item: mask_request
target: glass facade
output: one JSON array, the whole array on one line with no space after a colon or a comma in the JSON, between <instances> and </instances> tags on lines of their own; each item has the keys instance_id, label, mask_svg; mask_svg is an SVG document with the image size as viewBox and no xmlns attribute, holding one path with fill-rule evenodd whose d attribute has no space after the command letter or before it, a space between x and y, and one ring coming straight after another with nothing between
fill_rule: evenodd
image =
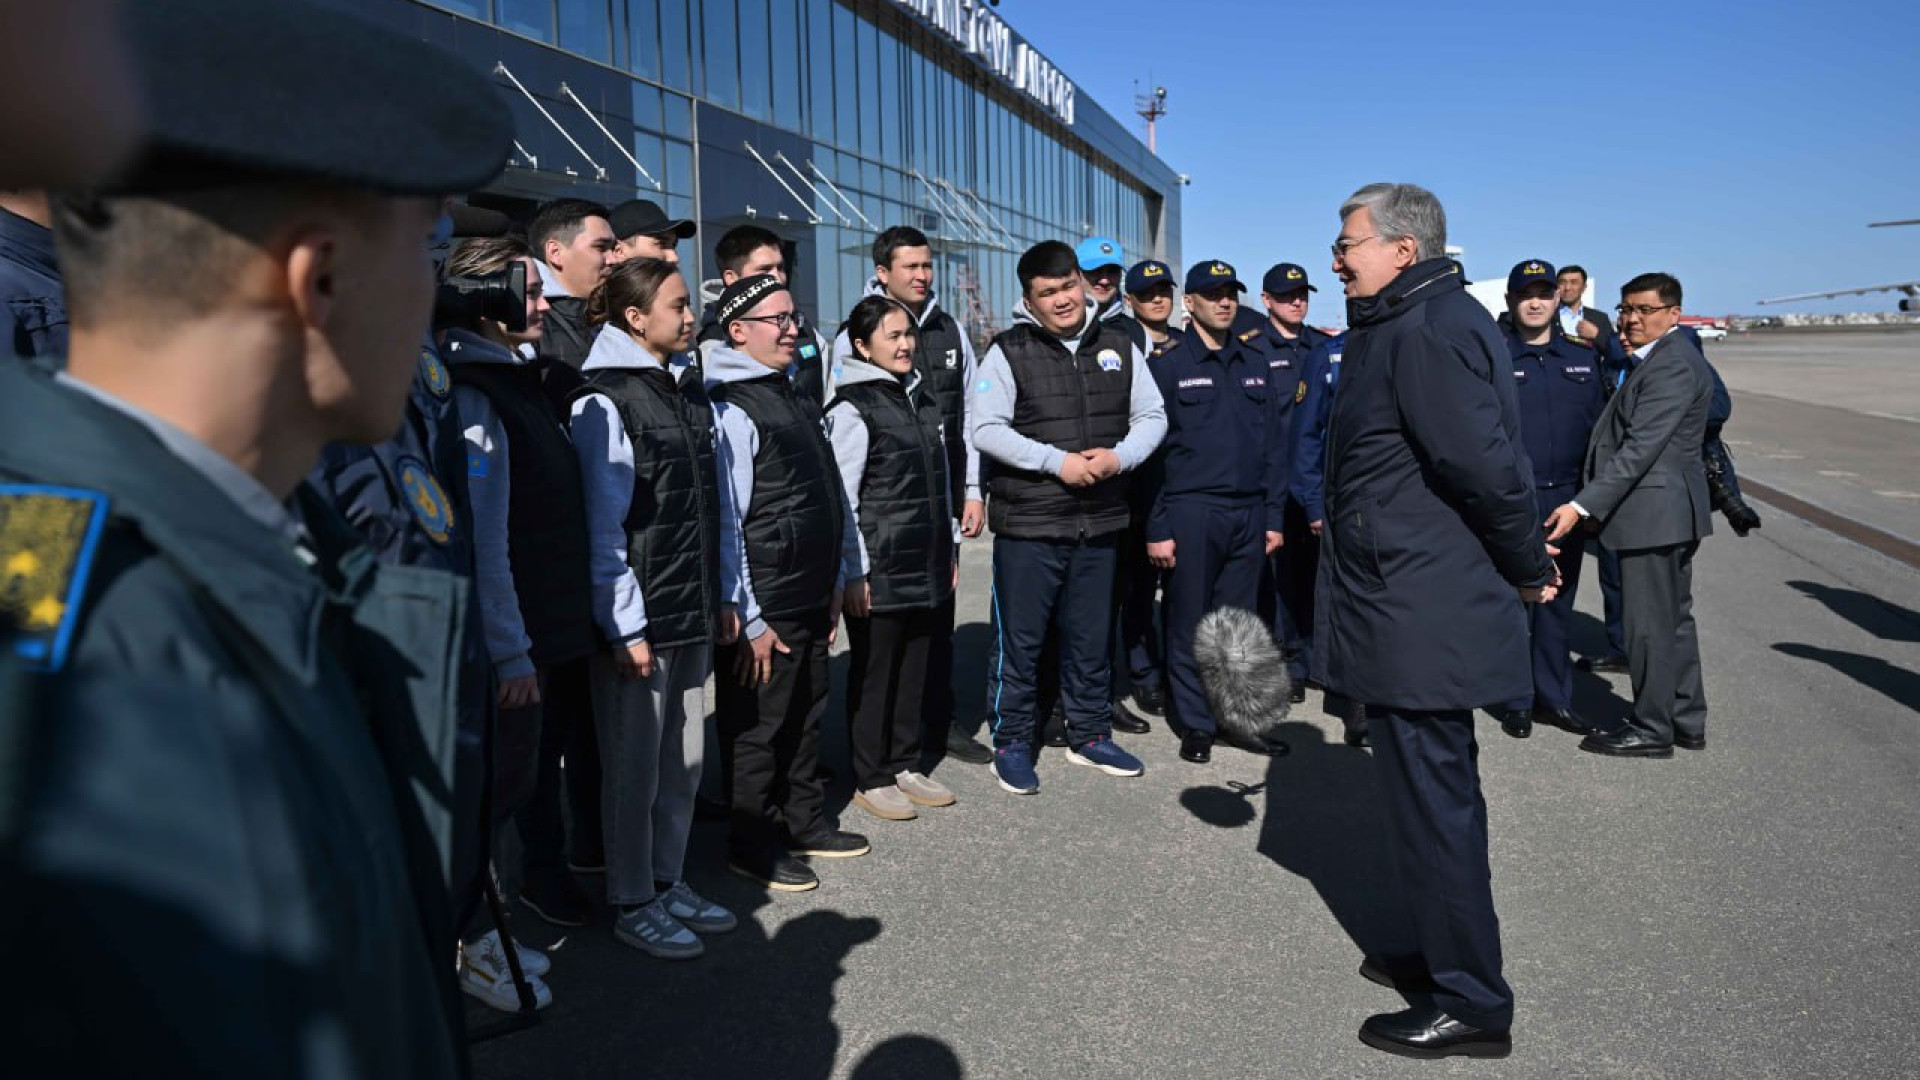
<instances>
[{"instance_id":1,"label":"glass facade","mask_svg":"<svg viewBox=\"0 0 1920 1080\"><path fill-rule=\"evenodd\" d=\"M1018 290L1013 267L1021 250L1041 240L1111 235L1133 260L1151 256L1179 262L1179 178L1111 116L1084 99L1070 110L1071 123L1021 91L900 3L883 0L331 0L419 27L484 69L504 64L521 84L499 79L515 111L521 146L500 190L532 198L574 193L611 202L639 194L700 223L700 237L682 248L683 266L712 278L711 245L727 228L751 221L790 241L799 298L830 328L865 290L872 236L887 224L912 224L934 239L942 303L982 334L1005 326ZM581 112L585 109L622 145L623 154Z\"/></svg>"}]
</instances>

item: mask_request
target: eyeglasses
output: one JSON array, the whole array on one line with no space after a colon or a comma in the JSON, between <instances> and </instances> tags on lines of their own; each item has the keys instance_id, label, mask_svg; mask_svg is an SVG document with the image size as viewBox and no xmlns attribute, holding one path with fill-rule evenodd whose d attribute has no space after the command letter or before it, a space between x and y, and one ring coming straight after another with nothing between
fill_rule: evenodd
<instances>
[{"instance_id":1,"label":"eyeglasses","mask_svg":"<svg viewBox=\"0 0 1920 1080\"><path fill-rule=\"evenodd\" d=\"M1616 307L1616 312L1622 316L1630 314L1644 318L1661 311L1679 307L1679 304L1647 305L1639 305L1621 304Z\"/></svg>"},{"instance_id":2,"label":"eyeglasses","mask_svg":"<svg viewBox=\"0 0 1920 1080\"><path fill-rule=\"evenodd\" d=\"M784 312L773 315L759 316L738 316L736 321L743 321L764 322L774 324L779 331L783 332L796 326L798 321L797 313L792 312Z\"/></svg>"},{"instance_id":3,"label":"eyeglasses","mask_svg":"<svg viewBox=\"0 0 1920 1080\"><path fill-rule=\"evenodd\" d=\"M1331 251L1334 259L1343 259L1348 251L1367 241L1381 238L1377 233L1363 237L1342 239L1335 242L1331 245Z\"/></svg>"}]
</instances>

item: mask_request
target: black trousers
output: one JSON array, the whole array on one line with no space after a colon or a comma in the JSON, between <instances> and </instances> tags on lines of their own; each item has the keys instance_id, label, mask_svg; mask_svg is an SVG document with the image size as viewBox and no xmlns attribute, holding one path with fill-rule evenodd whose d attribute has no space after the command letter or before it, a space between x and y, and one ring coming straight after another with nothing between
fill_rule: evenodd
<instances>
[{"instance_id":1,"label":"black trousers","mask_svg":"<svg viewBox=\"0 0 1920 1080\"><path fill-rule=\"evenodd\" d=\"M1219 719L1212 714L1193 651L1199 625L1208 613L1224 606L1251 610L1257 606L1265 557L1264 507L1226 505L1191 499L1171 502L1172 533L1175 544L1175 565L1168 573L1164 605L1169 727L1181 732L1216 733Z\"/></svg>"},{"instance_id":2,"label":"black trousers","mask_svg":"<svg viewBox=\"0 0 1920 1080\"><path fill-rule=\"evenodd\" d=\"M1671 742L1676 730L1689 735L1704 735L1707 710L1691 596L1692 565L1699 541L1650 549L1626 549L1618 551L1626 647L1634 698L1629 724L1655 739Z\"/></svg>"},{"instance_id":3,"label":"black trousers","mask_svg":"<svg viewBox=\"0 0 1920 1080\"><path fill-rule=\"evenodd\" d=\"M1435 1004L1449 1015L1477 1028L1507 1028L1513 1017L1513 993L1503 977L1499 927L1491 889L1486 806L1481 791L1471 710L1419 712L1369 705L1370 736L1382 800L1388 817L1390 846L1422 957L1436 984Z\"/></svg>"},{"instance_id":4,"label":"black trousers","mask_svg":"<svg viewBox=\"0 0 1920 1080\"><path fill-rule=\"evenodd\" d=\"M994 540L992 604L994 643L989 658L988 708L994 746L1003 747L1033 740L1048 699L1040 656L1052 630L1059 641L1059 695L1064 704L1069 741L1076 746L1111 735L1112 618L1119 538L1112 536L1076 541L1025 540L1001 535Z\"/></svg>"},{"instance_id":5,"label":"black trousers","mask_svg":"<svg viewBox=\"0 0 1920 1080\"><path fill-rule=\"evenodd\" d=\"M933 611L933 639L929 647L922 704L920 745L922 751L920 761L910 767L922 772L929 771L945 753L945 745L956 718L956 702L954 686L954 641L957 619L956 594L950 592L944 602Z\"/></svg>"},{"instance_id":6,"label":"black trousers","mask_svg":"<svg viewBox=\"0 0 1920 1080\"><path fill-rule=\"evenodd\" d=\"M869 617L847 618L850 652L846 694L852 756L857 786L864 790L892 785L900 772L917 769L921 750L923 709L932 688L928 684L932 658L940 639L941 609L875 613Z\"/></svg>"},{"instance_id":7,"label":"black trousers","mask_svg":"<svg viewBox=\"0 0 1920 1080\"><path fill-rule=\"evenodd\" d=\"M543 673L538 766L533 792L516 816L523 847L523 865L527 874L563 868L568 858L569 820L572 826L570 851L576 860L602 858L603 846L600 807L600 768L587 659L558 664ZM563 815L562 798L568 807Z\"/></svg>"},{"instance_id":8,"label":"black trousers","mask_svg":"<svg viewBox=\"0 0 1920 1080\"><path fill-rule=\"evenodd\" d=\"M724 758L730 775L731 845L745 853L783 845L786 837L801 837L817 831L823 824L824 791L818 760L819 726L828 699L828 624L826 608L791 618L769 618L765 620L790 651L773 653L771 679L764 686L750 687L738 682L732 661L716 663L717 713Z\"/></svg>"}]
</instances>

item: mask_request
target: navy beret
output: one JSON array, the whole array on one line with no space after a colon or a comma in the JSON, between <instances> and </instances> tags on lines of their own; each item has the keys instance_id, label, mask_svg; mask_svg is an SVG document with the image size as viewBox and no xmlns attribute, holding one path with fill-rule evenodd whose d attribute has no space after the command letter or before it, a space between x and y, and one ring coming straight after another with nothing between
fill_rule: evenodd
<instances>
[{"instance_id":1,"label":"navy beret","mask_svg":"<svg viewBox=\"0 0 1920 1080\"><path fill-rule=\"evenodd\" d=\"M298 0L167 0L124 4L122 11L149 119L145 150L129 174L112 187L128 192L221 186L252 182L319 182L395 195L432 196L473 190L492 180L505 165L514 138L511 115L494 84L454 55L351 15Z\"/></svg>"}]
</instances>

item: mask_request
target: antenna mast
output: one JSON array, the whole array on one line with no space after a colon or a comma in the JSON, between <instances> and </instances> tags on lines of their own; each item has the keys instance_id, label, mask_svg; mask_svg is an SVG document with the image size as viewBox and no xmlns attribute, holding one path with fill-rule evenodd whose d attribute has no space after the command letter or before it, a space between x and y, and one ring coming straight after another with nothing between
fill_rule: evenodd
<instances>
[{"instance_id":1,"label":"antenna mast","mask_svg":"<svg viewBox=\"0 0 1920 1080\"><path fill-rule=\"evenodd\" d=\"M1157 155L1156 140L1156 127L1158 119L1168 114L1167 97L1167 89L1163 86L1157 86L1151 94L1136 94L1136 112L1146 120L1146 142L1149 152Z\"/></svg>"}]
</instances>

